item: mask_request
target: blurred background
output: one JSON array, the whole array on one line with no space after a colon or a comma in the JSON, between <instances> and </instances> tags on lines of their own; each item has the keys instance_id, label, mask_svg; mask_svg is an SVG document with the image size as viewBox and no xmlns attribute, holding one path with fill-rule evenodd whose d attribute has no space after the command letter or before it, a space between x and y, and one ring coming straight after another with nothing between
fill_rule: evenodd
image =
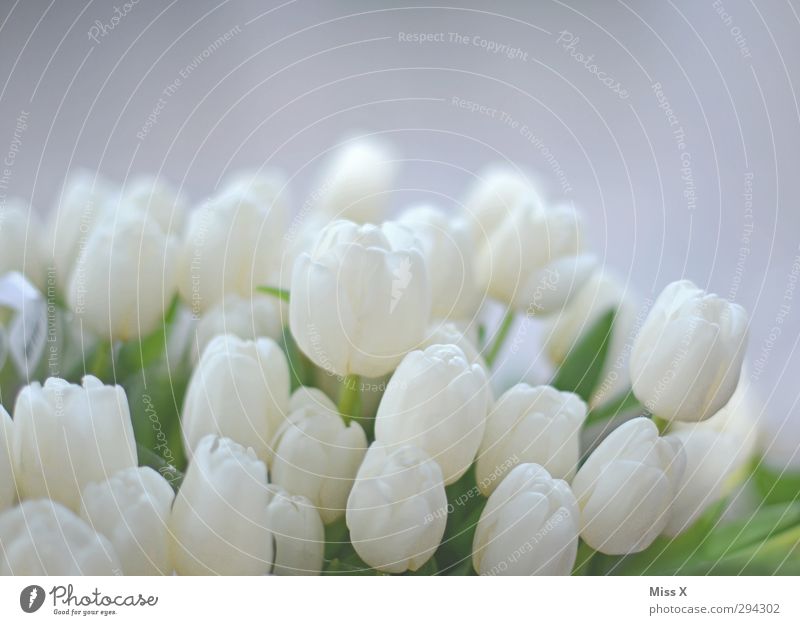
<instances>
[{"instance_id":1,"label":"blurred background","mask_svg":"<svg viewBox=\"0 0 800 625\"><path fill-rule=\"evenodd\" d=\"M421 200L457 207L480 171L493 162L507 163L536 177L552 199L574 201L587 215L591 247L646 303L669 282L683 276L748 308L752 320L747 369L764 402L765 446L777 465L790 461L800 445L800 353L800 207L800 104L800 2L755 3L748 0L472 2L435 9L416 2L301 0L274 3L249 0L73 2L4 1L0 10L0 194L28 199L42 215L56 203L67 172L81 167L95 170L120 184L136 172L164 175L196 203L204 199L233 168L278 167L291 179L293 201L298 208L311 197L328 152L352 133L374 133L393 143L403 160L394 208Z\"/></svg>"}]
</instances>

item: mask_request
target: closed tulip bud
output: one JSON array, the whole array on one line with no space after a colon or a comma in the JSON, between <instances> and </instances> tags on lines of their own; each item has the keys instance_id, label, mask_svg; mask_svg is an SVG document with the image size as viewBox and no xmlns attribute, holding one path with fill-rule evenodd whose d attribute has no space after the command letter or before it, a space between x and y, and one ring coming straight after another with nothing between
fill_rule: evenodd
<instances>
[{"instance_id":1,"label":"closed tulip bud","mask_svg":"<svg viewBox=\"0 0 800 625\"><path fill-rule=\"evenodd\" d=\"M42 226L36 214L32 212L28 206L20 200L10 199L0 204L0 276L8 272L17 271L25 275L28 279L39 287L43 286L45 278L44 245L40 239Z\"/></svg>"},{"instance_id":2,"label":"closed tulip bud","mask_svg":"<svg viewBox=\"0 0 800 625\"><path fill-rule=\"evenodd\" d=\"M430 324L426 337L420 348L424 349L433 345L441 344L442 345L450 344L455 345L462 350L470 363L478 363L488 372L489 370L482 356L476 347L474 342L459 326L452 322L444 322L437 320Z\"/></svg>"},{"instance_id":3,"label":"closed tulip bud","mask_svg":"<svg viewBox=\"0 0 800 625\"><path fill-rule=\"evenodd\" d=\"M508 218L514 208L520 203L525 200L541 201L533 183L520 173L509 168L495 166L483 172L472 188L465 202L466 211L473 222L473 232L474 240L479 244L484 243L501 222Z\"/></svg>"},{"instance_id":4,"label":"closed tulip bud","mask_svg":"<svg viewBox=\"0 0 800 625\"><path fill-rule=\"evenodd\" d=\"M125 187L121 202L123 209L133 211L145 216L147 220L154 222L164 233L181 233L187 208L185 200L176 189L162 178L150 176L142 176L134 179Z\"/></svg>"},{"instance_id":5,"label":"closed tulip bud","mask_svg":"<svg viewBox=\"0 0 800 625\"><path fill-rule=\"evenodd\" d=\"M255 296L251 298L242 297L236 294L228 294L218 303L202 315L197 323L192 349L193 358L196 363L205 348L218 335L228 334L244 339L255 340L263 336L278 341L282 334L281 307L276 298L264 296Z\"/></svg>"},{"instance_id":6,"label":"closed tulip bud","mask_svg":"<svg viewBox=\"0 0 800 625\"><path fill-rule=\"evenodd\" d=\"M346 219L358 223L380 223L384 221L390 192L394 181L396 170L396 156L380 141L373 139L363 139L346 144L335 152L320 185L317 200L321 211L331 219Z\"/></svg>"},{"instance_id":7,"label":"closed tulip bud","mask_svg":"<svg viewBox=\"0 0 800 625\"><path fill-rule=\"evenodd\" d=\"M120 563L113 547L105 537L97 533L75 514L57 502L44 499L27 501L0 514L0 575L70 575L114 575L120 573Z\"/></svg>"},{"instance_id":8,"label":"closed tulip bud","mask_svg":"<svg viewBox=\"0 0 800 625\"><path fill-rule=\"evenodd\" d=\"M430 294L426 266L418 247L395 248L380 227L370 225L358 226L352 222L337 221L328 225L321 233L312 251L299 256L295 263L291 281L290 322L291 332L303 352L318 366L328 372L343 376L350 374L378 377L393 370L405 354L421 342L424 337L430 311Z\"/></svg>"},{"instance_id":9,"label":"closed tulip bud","mask_svg":"<svg viewBox=\"0 0 800 625\"><path fill-rule=\"evenodd\" d=\"M422 351L418 350L407 355L391 378L377 412L375 427L376 440L388 445L399 446L408 444L418 446L440 465L446 485L455 482L471 465L483 438L489 398L488 382L485 371L480 365L469 363L463 351L454 345L434 345Z\"/></svg>"},{"instance_id":10,"label":"closed tulip bud","mask_svg":"<svg viewBox=\"0 0 800 625\"><path fill-rule=\"evenodd\" d=\"M571 485L581 508L582 520L581 538L597 551L612 555L630 554L645 550L663 530L669 521L670 509L684 472L686 458L680 442L673 437L660 437L656 426L649 418L642 417L629 420L615 430L597 447L577 473Z\"/></svg>"},{"instance_id":11,"label":"closed tulip bud","mask_svg":"<svg viewBox=\"0 0 800 625\"><path fill-rule=\"evenodd\" d=\"M316 508L306 497L288 494L284 490L271 485L272 498L267 509L267 525L271 532L275 542L275 550L273 575L317 575L321 572L324 558L325 538L324 526Z\"/></svg>"},{"instance_id":12,"label":"closed tulip bud","mask_svg":"<svg viewBox=\"0 0 800 625\"><path fill-rule=\"evenodd\" d=\"M552 478L546 469L536 464L522 464L513 469L489 498L478 522L473 543L473 566L480 575L569 575L576 560L580 519L580 511L574 495L565 481Z\"/></svg>"},{"instance_id":13,"label":"closed tulip bud","mask_svg":"<svg viewBox=\"0 0 800 625\"><path fill-rule=\"evenodd\" d=\"M181 296L195 314L199 314L214 306L228 293L236 293L245 297L252 295L256 287L263 285L279 286L283 248L283 237L288 216L280 203L269 204L251 188L247 190L237 185L227 188L191 213L178 258L178 286Z\"/></svg>"},{"instance_id":14,"label":"closed tulip bud","mask_svg":"<svg viewBox=\"0 0 800 625\"><path fill-rule=\"evenodd\" d=\"M270 442L287 415L290 387L289 367L285 355L277 344L269 338L260 338L255 341L243 340L231 335L221 335L212 340L204 351L197 366L193 372L185 396L182 414L182 428L186 449L192 452L205 435L214 434L231 438L254 449L259 457L266 462L271 456Z\"/></svg>"},{"instance_id":15,"label":"closed tulip bud","mask_svg":"<svg viewBox=\"0 0 800 625\"><path fill-rule=\"evenodd\" d=\"M604 271L597 271L576 294L560 314L551 318L545 340L545 348L551 361L559 366L599 319L610 311L614 311L613 332L610 338L600 380L589 401L591 407L600 405L616 397L630 388L630 382L628 361L629 341L637 322L637 307L633 297L623 284L614 276Z\"/></svg>"},{"instance_id":16,"label":"closed tulip bud","mask_svg":"<svg viewBox=\"0 0 800 625\"><path fill-rule=\"evenodd\" d=\"M355 421L346 426L339 415L329 410L326 405L316 406L307 404L291 415L278 432L274 444L275 452L272 464L272 481L291 493L307 497L317 508L324 523L329 524L344 515L348 496L354 479L368 446L367 438L361 426Z\"/></svg>"},{"instance_id":17,"label":"closed tulip bud","mask_svg":"<svg viewBox=\"0 0 800 625\"><path fill-rule=\"evenodd\" d=\"M183 575L262 575L271 572L273 559L273 540L267 524L267 509L270 498L267 481L267 469L251 449L247 449L229 439L209 435L202 439L197 446L173 505L170 522L173 563L177 573Z\"/></svg>"},{"instance_id":18,"label":"closed tulip bud","mask_svg":"<svg viewBox=\"0 0 800 625\"><path fill-rule=\"evenodd\" d=\"M141 215L125 215L118 221L108 220L96 226L86 242L74 266L69 283L67 297L71 309L93 332L102 337L124 341L148 335L163 325L165 311L173 299L175 288L175 265L177 246L173 239L164 235L158 225Z\"/></svg>"},{"instance_id":19,"label":"closed tulip bud","mask_svg":"<svg viewBox=\"0 0 800 625\"><path fill-rule=\"evenodd\" d=\"M174 495L171 485L158 473L149 467L128 468L115 474L105 481L87 485L83 492L81 517L99 533L108 538L122 562L122 570L125 575L164 575L172 573L172 567L170 562L168 522Z\"/></svg>"},{"instance_id":20,"label":"closed tulip bud","mask_svg":"<svg viewBox=\"0 0 800 625\"><path fill-rule=\"evenodd\" d=\"M580 456L580 431L587 414L586 404L576 395L547 386L532 387L526 384L518 384L504 393L489 413L485 433L478 454L476 476L479 488L484 495L491 494L504 477L517 463L535 463L544 467L554 478L571 480L577 467Z\"/></svg>"},{"instance_id":21,"label":"closed tulip bud","mask_svg":"<svg viewBox=\"0 0 800 625\"><path fill-rule=\"evenodd\" d=\"M287 218L291 210L291 200L287 181L283 174L276 170L243 170L235 172L225 180L225 189L231 191L253 196L260 204L271 207L279 214Z\"/></svg>"},{"instance_id":22,"label":"closed tulip bud","mask_svg":"<svg viewBox=\"0 0 800 625\"><path fill-rule=\"evenodd\" d=\"M14 456L15 474L22 498L50 498L60 502L77 512L80 507L81 491L88 483L104 480L118 471L137 465L136 447L127 399L121 386L107 386L93 376L85 376L81 387L59 378L48 378L43 386L36 381L23 388L18 395L14 410Z\"/></svg>"},{"instance_id":23,"label":"closed tulip bud","mask_svg":"<svg viewBox=\"0 0 800 625\"><path fill-rule=\"evenodd\" d=\"M748 319L744 309L717 296L707 294L685 279L668 285L655 302L633 345L630 368L634 394L652 413L669 420L690 421L702 421L719 411L730 399L738 383L746 344Z\"/></svg>"},{"instance_id":24,"label":"closed tulip bud","mask_svg":"<svg viewBox=\"0 0 800 625\"><path fill-rule=\"evenodd\" d=\"M441 468L419 448L409 445L392 450L377 442L371 445L364 459L347 503L346 521L354 548L363 561L372 567L388 573L401 573L407 570L416 571L433 555L442 540L447 518L447 502Z\"/></svg>"},{"instance_id":25,"label":"closed tulip bud","mask_svg":"<svg viewBox=\"0 0 800 625\"><path fill-rule=\"evenodd\" d=\"M583 239L580 216L571 208L563 206L544 209L532 200L526 200L515 207L490 234L486 243L482 248L478 263L482 282L488 286L488 294L529 315L546 315L560 310L591 276L596 264L595 257L581 253Z\"/></svg>"},{"instance_id":26,"label":"closed tulip bud","mask_svg":"<svg viewBox=\"0 0 800 625\"><path fill-rule=\"evenodd\" d=\"M13 422L4 407L0 406L0 512L12 506L15 502L17 498L17 492L14 475L12 446L13 436Z\"/></svg>"},{"instance_id":27,"label":"closed tulip bud","mask_svg":"<svg viewBox=\"0 0 800 625\"><path fill-rule=\"evenodd\" d=\"M465 220L457 217L451 217L442 211L430 206L418 206L405 211L396 222L408 228L398 229L389 224L388 232L391 239L396 230L400 240L408 236L408 229L418 238L427 265L432 296L432 316L439 318L469 319L473 316L480 301L477 285L474 244Z\"/></svg>"},{"instance_id":28,"label":"closed tulip bud","mask_svg":"<svg viewBox=\"0 0 800 625\"><path fill-rule=\"evenodd\" d=\"M327 411L338 416L338 411L337 407L333 402L323 391L317 388L301 386L297 388L291 395L289 403L289 413L291 414L302 409L309 409L313 411Z\"/></svg>"}]
</instances>

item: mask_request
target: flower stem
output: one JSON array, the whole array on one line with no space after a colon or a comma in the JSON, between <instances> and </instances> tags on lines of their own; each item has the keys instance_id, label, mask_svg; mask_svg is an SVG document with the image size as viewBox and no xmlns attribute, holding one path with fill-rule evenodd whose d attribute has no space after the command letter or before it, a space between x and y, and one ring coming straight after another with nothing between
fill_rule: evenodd
<instances>
[{"instance_id":1,"label":"flower stem","mask_svg":"<svg viewBox=\"0 0 800 625\"><path fill-rule=\"evenodd\" d=\"M340 394L338 407L340 414L346 425L349 425L352 419L357 418L360 412L360 379L358 375L349 374L343 379Z\"/></svg>"},{"instance_id":2,"label":"flower stem","mask_svg":"<svg viewBox=\"0 0 800 625\"><path fill-rule=\"evenodd\" d=\"M486 364L491 367L501 350L513 323L515 316L515 314L513 310L509 308L506 312L504 317L491 345L485 355Z\"/></svg>"},{"instance_id":3,"label":"flower stem","mask_svg":"<svg viewBox=\"0 0 800 625\"><path fill-rule=\"evenodd\" d=\"M109 341L103 341L98 343L95 349L90 366L87 371L87 373L94 376L103 381L108 381L108 374L113 362L113 344Z\"/></svg>"}]
</instances>

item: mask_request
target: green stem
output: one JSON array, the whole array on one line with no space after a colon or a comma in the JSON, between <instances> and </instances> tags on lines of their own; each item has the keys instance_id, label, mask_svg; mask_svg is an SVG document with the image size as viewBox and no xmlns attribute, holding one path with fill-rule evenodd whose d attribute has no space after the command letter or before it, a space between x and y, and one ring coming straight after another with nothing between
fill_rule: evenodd
<instances>
[{"instance_id":1,"label":"green stem","mask_svg":"<svg viewBox=\"0 0 800 625\"><path fill-rule=\"evenodd\" d=\"M629 390L619 395L607 403L593 409L589 414L585 423L585 426L603 422L620 415L642 409L642 406L631 390Z\"/></svg>"},{"instance_id":2,"label":"green stem","mask_svg":"<svg viewBox=\"0 0 800 625\"><path fill-rule=\"evenodd\" d=\"M360 412L360 379L358 375L350 374L343 379L340 393L338 409L340 414L346 425L349 425L352 419L357 418Z\"/></svg>"},{"instance_id":3,"label":"green stem","mask_svg":"<svg viewBox=\"0 0 800 625\"><path fill-rule=\"evenodd\" d=\"M504 317L491 345L485 355L486 364L491 367L501 350L513 323L515 316L515 314L513 310L509 308L506 312Z\"/></svg>"},{"instance_id":4,"label":"green stem","mask_svg":"<svg viewBox=\"0 0 800 625\"><path fill-rule=\"evenodd\" d=\"M597 558L597 551L595 550L582 540L580 540L574 568L572 574L573 575L589 575L594 572L592 564Z\"/></svg>"},{"instance_id":5,"label":"green stem","mask_svg":"<svg viewBox=\"0 0 800 625\"><path fill-rule=\"evenodd\" d=\"M669 421L663 418L653 415L652 420L658 428L659 434L663 435L666 433L669 427Z\"/></svg>"},{"instance_id":6,"label":"green stem","mask_svg":"<svg viewBox=\"0 0 800 625\"><path fill-rule=\"evenodd\" d=\"M107 375L112 364L113 360L113 344L109 341L100 341L96 347L92 359L91 364L86 373L94 376L103 381L108 381Z\"/></svg>"}]
</instances>

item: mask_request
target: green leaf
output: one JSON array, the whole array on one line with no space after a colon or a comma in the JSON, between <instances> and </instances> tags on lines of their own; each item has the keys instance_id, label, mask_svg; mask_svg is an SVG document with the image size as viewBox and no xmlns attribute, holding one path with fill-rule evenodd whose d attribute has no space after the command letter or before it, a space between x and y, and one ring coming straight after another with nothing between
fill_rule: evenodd
<instances>
[{"instance_id":1,"label":"green leaf","mask_svg":"<svg viewBox=\"0 0 800 625\"><path fill-rule=\"evenodd\" d=\"M264 285L256 287L256 291L263 293L274 296L286 302L289 302L290 295L289 291L281 288Z\"/></svg>"},{"instance_id":2,"label":"green leaf","mask_svg":"<svg viewBox=\"0 0 800 625\"><path fill-rule=\"evenodd\" d=\"M578 342L570 351L558 370L551 384L560 390L574 392L588 401L600 380L607 356L613 331L613 327L616 311L613 308L599 317L580 338Z\"/></svg>"},{"instance_id":3,"label":"green leaf","mask_svg":"<svg viewBox=\"0 0 800 625\"><path fill-rule=\"evenodd\" d=\"M786 471L778 472L769 467L762 458L754 464L752 475L756 488L762 496L765 503L770 504L792 502L800 499L800 473Z\"/></svg>"},{"instance_id":4,"label":"green leaf","mask_svg":"<svg viewBox=\"0 0 800 625\"><path fill-rule=\"evenodd\" d=\"M307 357L302 352L291 334L288 326L284 326L281 339L281 346L287 358L290 370L291 382L291 391L294 392L298 387L311 385L312 369L313 366Z\"/></svg>"}]
</instances>

